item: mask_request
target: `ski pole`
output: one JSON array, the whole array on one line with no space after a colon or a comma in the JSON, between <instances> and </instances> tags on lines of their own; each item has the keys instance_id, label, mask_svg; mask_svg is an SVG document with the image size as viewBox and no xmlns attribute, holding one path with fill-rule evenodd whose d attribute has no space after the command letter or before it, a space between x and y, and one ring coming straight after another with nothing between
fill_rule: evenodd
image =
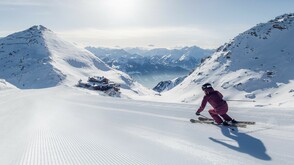
<instances>
[{"instance_id":1,"label":"ski pole","mask_svg":"<svg viewBox=\"0 0 294 165\"><path fill-rule=\"evenodd\" d=\"M257 102L254 100L225 100L228 101L233 101L246 102Z\"/></svg>"},{"instance_id":2,"label":"ski pole","mask_svg":"<svg viewBox=\"0 0 294 165\"><path fill-rule=\"evenodd\" d=\"M207 119L211 119L201 114L199 115Z\"/></svg>"}]
</instances>

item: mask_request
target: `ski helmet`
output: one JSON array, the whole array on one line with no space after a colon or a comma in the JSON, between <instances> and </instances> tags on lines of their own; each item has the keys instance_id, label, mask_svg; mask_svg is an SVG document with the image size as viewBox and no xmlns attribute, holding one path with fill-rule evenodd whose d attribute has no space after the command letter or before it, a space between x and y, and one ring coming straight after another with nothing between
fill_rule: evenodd
<instances>
[{"instance_id":1,"label":"ski helmet","mask_svg":"<svg viewBox=\"0 0 294 165\"><path fill-rule=\"evenodd\" d=\"M212 88L212 85L209 83L204 83L206 84L202 85L202 90L209 89L207 88Z\"/></svg>"}]
</instances>

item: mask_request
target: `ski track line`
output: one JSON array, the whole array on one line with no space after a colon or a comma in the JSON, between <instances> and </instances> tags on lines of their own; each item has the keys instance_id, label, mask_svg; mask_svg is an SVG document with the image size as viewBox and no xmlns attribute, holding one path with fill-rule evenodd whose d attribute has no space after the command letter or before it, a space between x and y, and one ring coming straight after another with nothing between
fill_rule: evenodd
<instances>
[{"instance_id":1,"label":"ski track line","mask_svg":"<svg viewBox=\"0 0 294 165\"><path fill-rule=\"evenodd\" d=\"M27 165L68 165L83 165L112 164L124 164L133 165L156 164L149 162L143 162L139 160L135 157L130 154L122 153L119 148L110 147L104 144L98 143L93 138L89 138L82 136L65 136L59 135L51 131L45 130L38 130L31 138L31 142L29 143L25 152L21 158L12 164Z\"/></svg>"},{"instance_id":2,"label":"ski track line","mask_svg":"<svg viewBox=\"0 0 294 165\"><path fill-rule=\"evenodd\" d=\"M189 122L190 118L186 118L170 116L163 115L146 112L142 112L133 110L128 110L120 108L112 108L95 105L91 105L78 103L74 103L81 106L93 108L98 110L109 111L124 112L131 113L135 114L148 116L171 120L182 122ZM254 133L254 130L249 130L246 132L250 133ZM263 128L258 128L260 129L264 128L262 127ZM255 126L256 128L256 123ZM271 129L273 128L268 128ZM266 126L265 128L267 128Z\"/></svg>"},{"instance_id":3,"label":"ski track line","mask_svg":"<svg viewBox=\"0 0 294 165\"><path fill-rule=\"evenodd\" d=\"M151 113L146 112L142 112L130 110L114 108L105 107L96 105L91 105L76 103L74 104L80 105L82 106L96 109L100 111L100 110L107 111L108 111L125 112L130 113L149 116L160 118L173 120L180 121L188 122L191 119L185 118L170 116L163 115Z\"/></svg>"},{"instance_id":4,"label":"ski track line","mask_svg":"<svg viewBox=\"0 0 294 165\"><path fill-rule=\"evenodd\" d=\"M148 116L155 117L159 118L172 120L176 121L185 122L189 122L190 118L186 118L180 117L169 116L158 114L157 114L146 112L137 111L133 110L127 110L122 108L118 109L120 108L112 108L106 107L95 105L90 105L86 104L74 103L82 106L83 106L92 108L105 111L109 111L124 112L131 113L135 114Z\"/></svg>"},{"instance_id":5,"label":"ski track line","mask_svg":"<svg viewBox=\"0 0 294 165\"><path fill-rule=\"evenodd\" d=\"M166 103L158 102L140 101L136 102L132 100L126 103L125 100L121 100L117 101L116 99L116 103L119 105L128 105L126 106L134 105L142 107L146 107L146 105L150 106L155 107L169 108L169 111L172 111L183 112L183 109L187 109L191 110L196 111L198 107L196 106L198 105L193 105L189 104L189 105L173 103ZM111 101L107 101L107 103L104 99L101 103L105 104L106 103L110 105L113 104L113 100ZM67 99L67 101L72 103L72 102L76 103L77 101L78 100L71 99ZM94 101L88 101L91 104L95 104L100 103L96 100ZM86 101L84 101L84 102L88 102Z\"/></svg>"}]
</instances>

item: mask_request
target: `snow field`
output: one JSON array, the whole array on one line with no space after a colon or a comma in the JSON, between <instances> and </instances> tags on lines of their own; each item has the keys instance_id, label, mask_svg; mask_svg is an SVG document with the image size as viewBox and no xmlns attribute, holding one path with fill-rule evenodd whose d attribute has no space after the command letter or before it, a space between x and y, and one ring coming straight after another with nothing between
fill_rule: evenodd
<instances>
[{"instance_id":1,"label":"snow field","mask_svg":"<svg viewBox=\"0 0 294 165\"><path fill-rule=\"evenodd\" d=\"M191 124L188 119L197 117L194 114L199 105L164 103L132 100L104 97L90 94L82 90L60 86L60 87L37 90L9 90L1 91L0 128L0 164L49 164L174 164L284 164L290 164L294 160L292 151L294 135L294 114L290 109L262 108L239 108L231 107L229 115L240 120L250 120L257 121L256 125L232 131L227 128L221 128L216 126L203 124ZM203 114L207 116L207 110Z\"/></svg>"}]
</instances>

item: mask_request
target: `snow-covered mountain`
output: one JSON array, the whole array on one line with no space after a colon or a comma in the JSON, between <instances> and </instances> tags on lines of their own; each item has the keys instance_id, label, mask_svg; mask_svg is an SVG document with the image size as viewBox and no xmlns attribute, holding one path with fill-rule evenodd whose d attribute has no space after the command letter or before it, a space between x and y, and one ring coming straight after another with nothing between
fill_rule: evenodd
<instances>
[{"instance_id":1,"label":"snow-covered mountain","mask_svg":"<svg viewBox=\"0 0 294 165\"><path fill-rule=\"evenodd\" d=\"M179 77L172 80L168 80L159 82L153 89L153 90L161 93L162 92L167 91L173 88L182 82L187 76L183 76L185 77Z\"/></svg>"},{"instance_id":2,"label":"snow-covered mountain","mask_svg":"<svg viewBox=\"0 0 294 165\"><path fill-rule=\"evenodd\" d=\"M16 89L16 87L2 79L0 79L0 90L12 89Z\"/></svg>"},{"instance_id":3,"label":"snow-covered mountain","mask_svg":"<svg viewBox=\"0 0 294 165\"><path fill-rule=\"evenodd\" d=\"M40 26L34 26L26 30L12 34L4 38L0 39L0 63L1 69L0 74L0 78L5 80L18 88L24 89L53 87L62 84L71 86L76 85L79 79L85 80L90 76L104 76L108 78L121 86L123 93L143 94L150 93L149 90L144 87L133 80L126 74L110 67L93 54L86 50L78 47L58 37L55 33L43 26L39 25Z\"/></svg>"},{"instance_id":4,"label":"snow-covered mountain","mask_svg":"<svg viewBox=\"0 0 294 165\"><path fill-rule=\"evenodd\" d=\"M294 72L294 43L294 14L285 14L267 22L258 25L239 35L229 42L219 47L213 55L205 60L200 66L179 85L170 91L166 93L166 96L172 96L176 94L176 101L193 102L198 101L203 95L201 89L201 85L208 82L212 83L215 88L223 92L228 98L249 99L256 99L260 104L267 105L287 105L294 101Z\"/></svg>"},{"instance_id":5,"label":"snow-covered mountain","mask_svg":"<svg viewBox=\"0 0 294 165\"><path fill-rule=\"evenodd\" d=\"M196 46L191 47L186 47L179 49L173 49L159 48L153 49L133 48L117 49L103 48L87 47L86 49L92 52L110 66L116 69L118 69L129 74L138 81L145 85L153 88L156 84L160 81L177 77L182 76L187 74L199 64L202 58L209 56L213 52L210 50L202 49Z\"/></svg>"}]
</instances>

